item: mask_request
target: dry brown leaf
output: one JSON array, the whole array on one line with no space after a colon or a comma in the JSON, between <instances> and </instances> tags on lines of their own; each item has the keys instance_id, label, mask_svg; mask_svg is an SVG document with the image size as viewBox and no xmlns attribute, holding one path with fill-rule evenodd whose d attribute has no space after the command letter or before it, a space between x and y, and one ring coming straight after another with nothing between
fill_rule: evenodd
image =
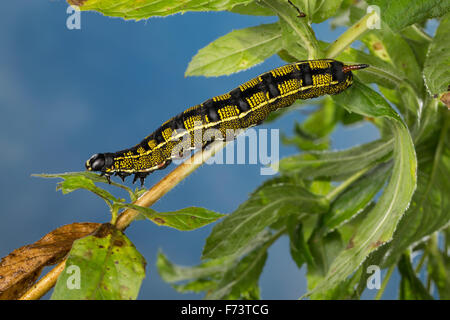
<instances>
[{"instance_id":1,"label":"dry brown leaf","mask_svg":"<svg viewBox=\"0 0 450 320\"><path fill-rule=\"evenodd\" d=\"M441 96L440 100L447 106L450 110L450 91L445 93ZM450 90L450 85L449 88Z\"/></svg>"},{"instance_id":2,"label":"dry brown leaf","mask_svg":"<svg viewBox=\"0 0 450 320\"><path fill-rule=\"evenodd\" d=\"M74 223L57 228L49 233L35 243L18 248L5 257L0 262L0 300L12 299L16 299L29 289L38 278L44 266L55 264L61 261L71 248L74 241L90 234L96 230L101 224L97 223Z\"/></svg>"}]
</instances>

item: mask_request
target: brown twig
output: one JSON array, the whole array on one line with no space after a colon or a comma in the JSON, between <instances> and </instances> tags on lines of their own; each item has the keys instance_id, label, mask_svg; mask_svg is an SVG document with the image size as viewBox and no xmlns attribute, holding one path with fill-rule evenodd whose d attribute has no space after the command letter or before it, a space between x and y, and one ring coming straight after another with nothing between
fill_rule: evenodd
<instances>
[{"instance_id":1,"label":"brown twig","mask_svg":"<svg viewBox=\"0 0 450 320\"><path fill-rule=\"evenodd\" d=\"M60 274L65 268L66 260L63 260L50 271L40 280L36 283L23 295L18 300L38 300L50 290L55 284Z\"/></svg>"},{"instance_id":2,"label":"brown twig","mask_svg":"<svg viewBox=\"0 0 450 320\"><path fill-rule=\"evenodd\" d=\"M221 141L214 141L208 149L197 152L187 160L178 166L135 201L134 204L139 206L148 207L152 205L180 182L204 163L208 159L228 144ZM66 260L63 260L29 289L19 300L35 300L39 299L49 291L55 284L60 274L65 268ZM124 230L140 214L132 209L125 209L120 215L117 220L116 227L120 230Z\"/></svg>"}]
</instances>

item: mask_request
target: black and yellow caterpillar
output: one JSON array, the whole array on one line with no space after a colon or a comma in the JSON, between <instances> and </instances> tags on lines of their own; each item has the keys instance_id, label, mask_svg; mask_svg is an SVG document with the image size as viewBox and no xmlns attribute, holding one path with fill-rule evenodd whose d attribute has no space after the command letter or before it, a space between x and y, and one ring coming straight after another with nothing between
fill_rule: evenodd
<instances>
[{"instance_id":1,"label":"black and yellow caterpillar","mask_svg":"<svg viewBox=\"0 0 450 320\"><path fill-rule=\"evenodd\" d=\"M329 59L302 61L280 67L265 73L241 85L228 93L215 97L188 109L169 120L134 147L113 153L106 153L94 154L85 164L88 171L99 171L109 180L111 175L115 174L123 179L128 175L135 174L133 182L140 178L142 185L146 176L153 171L164 168L171 163L174 156L173 150L183 137L187 135L191 136L189 148L193 149L197 146L203 146L212 141L214 137L207 141L195 141L194 137L200 132L201 138L207 129L218 129L224 138L228 130L244 129L260 124L272 111L292 105L297 99L307 99L329 94L338 94L350 86L353 81L352 71L368 67L366 64L350 65L345 65L341 62Z\"/></svg>"}]
</instances>

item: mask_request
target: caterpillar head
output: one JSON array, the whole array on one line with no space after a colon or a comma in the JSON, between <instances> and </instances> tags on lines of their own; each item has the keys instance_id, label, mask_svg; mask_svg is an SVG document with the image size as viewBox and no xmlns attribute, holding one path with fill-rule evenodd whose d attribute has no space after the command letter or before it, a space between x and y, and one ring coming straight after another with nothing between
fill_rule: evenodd
<instances>
[{"instance_id":1,"label":"caterpillar head","mask_svg":"<svg viewBox=\"0 0 450 320\"><path fill-rule=\"evenodd\" d=\"M337 61L333 61L331 69L331 74L334 82L324 89L324 93L329 94L337 94L343 91L352 85L353 81L353 76L352 71L357 70L363 69L369 67L369 65L365 64L349 65L345 65L344 63Z\"/></svg>"},{"instance_id":2,"label":"caterpillar head","mask_svg":"<svg viewBox=\"0 0 450 320\"><path fill-rule=\"evenodd\" d=\"M85 165L87 170L90 171L99 171L104 172L111 171L109 170L113 163L113 157L109 154L99 153L101 154L94 154L94 155L90 157L90 159L86 161Z\"/></svg>"}]
</instances>

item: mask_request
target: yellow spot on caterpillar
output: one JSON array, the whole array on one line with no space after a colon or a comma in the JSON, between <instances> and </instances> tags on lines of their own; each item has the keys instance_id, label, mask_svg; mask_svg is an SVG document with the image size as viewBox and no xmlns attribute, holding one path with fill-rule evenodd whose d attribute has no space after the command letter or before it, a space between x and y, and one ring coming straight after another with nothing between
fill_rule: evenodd
<instances>
[{"instance_id":1,"label":"yellow spot on caterpillar","mask_svg":"<svg viewBox=\"0 0 450 320\"><path fill-rule=\"evenodd\" d=\"M221 119L221 120L225 120L229 118L237 116L239 113L239 109L235 106L226 106L218 110L218 113Z\"/></svg>"},{"instance_id":2,"label":"yellow spot on caterpillar","mask_svg":"<svg viewBox=\"0 0 450 320\"><path fill-rule=\"evenodd\" d=\"M322 86L330 84L331 80L332 82L332 78L331 74L319 74L317 75L313 75L312 79L313 81L313 86Z\"/></svg>"},{"instance_id":3,"label":"yellow spot on caterpillar","mask_svg":"<svg viewBox=\"0 0 450 320\"><path fill-rule=\"evenodd\" d=\"M284 76L292 72L294 67L292 66L294 65L287 65L275 69L271 71L272 76L275 78L280 76Z\"/></svg>"},{"instance_id":4,"label":"yellow spot on caterpillar","mask_svg":"<svg viewBox=\"0 0 450 320\"><path fill-rule=\"evenodd\" d=\"M287 80L279 84L278 87L279 90L281 95L288 93L292 91L298 90L300 87L300 82L295 79L289 79L291 80Z\"/></svg>"},{"instance_id":5,"label":"yellow spot on caterpillar","mask_svg":"<svg viewBox=\"0 0 450 320\"><path fill-rule=\"evenodd\" d=\"M145 153L146 151L141 145L137 150L138 153L141 154Z\"/></svg>"},{"instance_id":6,"label":"yellow spot on caterpillar","mask_svg":"<svg viewBox=\"0 0 450 320\"><path fill-rule=\"evenodd\" d=\"M257 92L250 97L246 99L252 109L253 109L266 101L265 96L266 95L262 92Z\"/></svg>"},{"instance_id":7,"label":"yellow spot on caterpillar","mask_svg":"<svg viewBox=\"0 0 450 320\"><path fill-rule=\"evenodd\" d=\"M247 89L251 88L255 86L260 82L260 78L255 78L239 86L242 92L243 91Z\"/></svg>"},{"instance_id":8,"label":"yellow spot on caterpillar","mask_svg":"<svg viewBox=\"0 0 450 320\"><path fill-rule=\"evenodd\" d=\"M311 69L323 69L328 68L330 67L330 63L326 61L322 60L311 60L313 61L309 61L309 66L310 64Z\"/></svg>"},{"instance_id":9,"label":"yellow spot on caterpillar","mask_svg":"<svg viewBox=\"0 0 450 320\"><path fill-rule=\"evenodd\" d=\"M167 141L169 141L172 135L173 131L171 128L166 128L162 133L163 138Z\"/></svg>"},{"instance_id":10,"label":"yellow spot on caterpillar","mask_svg":"<svg viewBox=\"0 0 450 320\"><path fill-rule=\"evenodd\" d=\"M154 140L150 140L149 142L148 140L148 145L150 149L154 149L156 146L156 141Z\"/></svg>"},{"instance_id":11,"label":"yellow spot on caterpillar","mask_svg":"<svg viewBox=\"0 0 450 320\"><path fill-rule=\"evenodd\" d=\"M196 115L188 118L184 121L184 125L187 130L193 129L195 125L196 122L201 122L201 117L200 115Z\"/></svg>"},{"instance_id":12,"label":"yellow spot on caterpillar","mask_svg":"<svg viewBox=\"0 0 450 320\"><path fill-rule=\"evenodd\" d=\"M228 92L227 94L220 95L213 98L213 100L214 102L226 100L232 97L231 96Z\"/></svg>"}]
</instances>

